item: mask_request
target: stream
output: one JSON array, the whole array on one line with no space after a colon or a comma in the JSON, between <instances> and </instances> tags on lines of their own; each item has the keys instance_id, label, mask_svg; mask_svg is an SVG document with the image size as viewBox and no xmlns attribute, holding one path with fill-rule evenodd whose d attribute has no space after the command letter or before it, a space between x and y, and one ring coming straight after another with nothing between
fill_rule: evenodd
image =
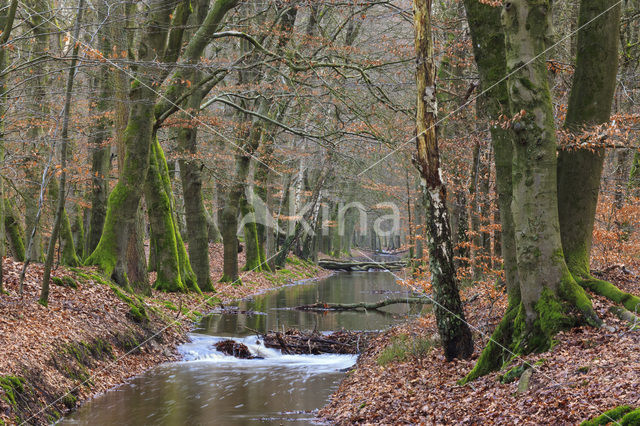
<instances>
[{"instance_id":1,"label":"stream","mask_svg":"<svg viewBox=\"0 0 640 426\"><path fill-rule=\"evenodd\" d=\"M61 425L140 425L147 424L180 425L213 424L217 425L272 424L308 424L316 422L315 411L326 403L339 384L345 373L357 360L354 355L282 355L280 351L262 346L256 336L256 331L262 332L290 327L323 331L340 330L380 330L404 321L410 316L419 314L420 306L398 304L383 308L384 312L305 312L286 308L319 301L347 303L360 301L373 302L389 297L401 297L407 290L397 284L393 274L386 272L355 272L336 274L325 279L292 285L237 302L238 310L246 313L237 314L223 313L206 315L190 335L191 341L177 348L183 356L180 361L162 364L120 386L87 402L75 412L61 420ZM241 360L218 352L213 346L216 342L229 338L245 343L252 353L264 359Z\"/></svg>"}]
</instances>

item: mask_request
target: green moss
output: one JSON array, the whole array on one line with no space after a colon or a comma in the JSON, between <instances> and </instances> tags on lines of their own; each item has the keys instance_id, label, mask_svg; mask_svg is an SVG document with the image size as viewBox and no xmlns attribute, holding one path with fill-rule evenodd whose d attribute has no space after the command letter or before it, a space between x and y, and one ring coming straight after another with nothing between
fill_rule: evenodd
<instances>
[{"instance_id":1,"label":"green moss","mask_svg":"<svg viewBox=\"0 0 640 426\"><path fill-rule=\"evenodd\" d=\"M170 301L163 301L162 303L164 307L170 310L174 311L178 311L178 308Z\"/></svg>"},{"instance_id":2,"label":"green moss","mask_svg":"<svg viewBox=\"0 0 640 426\"><path fill-rule=\"evenodd\" d=\"M173 214L173 202L168 170L164 154L156 137L151 146L150 161L145 192L150 214L153 248L156 258L157 279L153 286L158 290L170 292L185 292L189 289L201 293L197 285L196 277L192 269Z\"/></svg>"},{"instance_id":3,"label":"green moss","mask_svg":"<svg viewBox=\"0 0 640 426\"><path fill-rule=\"evenodd\" d=\"M140 343L138 342L145 337L140 335L131 330L122 332L118 331L113 334L116 344L126 352L132 351L138 348Z\"/></svg>"},{"instance_id":4,"label":"green moss","mask_svg":"<svg viewBox=\"0 0 640 426\"><path fill-rule=\"evenodd\" d=\"M232 278L225 274L223 274L219 281L221 283L230 283L235 286L240 286L243 284L241 280L239 278L234 281Z\"/></svg>"},{"instance_id":5,"label":"green moss","mask_svg":"<svg viewBox=\"0 0 640 426\"><path fill-rule=\"evenodd\" d=\"M81 278L85 281L83 282L90 282L92 279L92 277L88 274L84 272L78 268L70 268L70 270L72 270L76 276Z\"/></svg>"},{"instance_id":6,"label":"green moss","mask_svg":"<svg viewBox=\"0 0 640 426\"><path fill-rule=\"evenodd\" d=\"M63 287L66 287L76 289L78 288L78 285L76 281L72 278L68 276L65 276L61 278L59 277L51 277L52 282L56 285Z\"/></svg>"},{"instance_id":7,"label":"green moss","mask_svg":"<svg viewBox=\"0 0 640 426\"><path fill-rule=\"evenodd\" d=\"M16 396L24 392L24 379L16 376L6 375L8 376L0 376L0 388L2 388L5 394L3 398L7 403L15 408L17 405L17 401Z\"/></svg>"},{"instance_id":8,"label":"green moss","mask_svg":"<svg viewBox=\"0 0 640 426\"><path fill-rule=\"evenodd\" d=\"M411 358L420 359L427 355L435 345L433 341L426 337L416 337L412 338L402 333L401 335L394 337L388 346L387 346L381 351L376 360L377 364L383 366L395 362L403 362Z\"/></svg>"},{"instance_id":9,"label":"green moss","mask_svg":"<svg viewBox=\"0 0 640 426\"><path fill-rule=\"evenodd\" d=\"M596 293L624 306L628 310L632 312L640 311L640 297L624 292L614 285L606 281L595 279L588 279L580 282L580 285Z\"/></svg>"},{"instance_id":10,"label":"green moss","mask_svg":"<svg viewBox=\"0 0 640 426\"><path fill-rule=\"evenodd\" d=\"M635 410L623 416L620 423L623 426L635 426L640 425L640 409L635 409Z\"/></svg>"},{"instance_id":11,"label":"green moss","mask_svg":"<svg viewBox=\"0 0 640 426\"><path fill-rule=\"evenodd\" d=\"M120 288L113 284L110 284L111 289L113 290L117 297L127 304L130 308L129 315L134 321L139 322L147 322L149 318L144 306L140 299L135 299L124 293Z\"/></svg>"},{"instance_id":12,"label":"green moss","mask_svg":"<svg viewBox=\"0 0 640 426\"><path fill-rule=\"evenodd\" d=\"M518 366L512 368L503 375L499 376L499 381L504 384L511 383L519 379L524 372L532 366L526 362Z\"/></svg>"},{"instance_id":13,"label":"green moss","mask_svg":"<svg viewBox=\"0 0 640 426\"><path fill-rule=\"evenodd\" d=\"M512 338L514 321L519 310L519 301L515 301L509 305L505 314L493 333L489 342L482 352L474 367L459 384L463 385L493 371L498 370L507 360L511 358L511 354L504 348L509 348Z\"/></svg>"},{"instance_id":14,"label":"green moss","mask_svg":"<svg viewBox=\"0 0 640 426\"><path fill-rule=\"evenodd\" d=\"M593 426L606 425L613 422L616 422L621 419L624 415L632 410L632 407L626 405L622 405L611 410L609 410L598 416L590 420L585 421L581 423L581 426Z\"/></svg>"},{"instance_id":15,"label":"green moss","mask_svg":"<svg viewBox=\"0 0 640 426\"><path fill-rule=\"evenodd\" d=\"M574 325L574 321L565 314L565 308L560 301L551 290L545 288L535 306L538 317L530 328L527 326L525 320L525 311L523 306L521 305L514 322L514 352L517 354L535 352L542 352L550 349L553 345L553 338L558 331L568 328Z\"/></svg>"},{"instance_id":16,"label":"green moss","mask_svg":"<svg viewBox=\"0 0 640 426\"><path fill-rule=\"evenodd\" d=\"M217 297L210 297L206 299L206 304L211 307L215 307L221 304L221 300L220 298L216 296Z\"/></svg>"},{"instance_id":17,"label":"green moss","mask_svg":"<svg viewBox=\"0 0 640 426\"><path fill-rule=\"evenodd\" d=\"M599 328L602 322L594 311L593 306L584 289L578 285L571 275L567 272L560 283L559 294L561 298L577 308L581 313L588 324Z\"/></svg>"},{"instance_id":18,"label":"green moss","mask_svg":"<svg viewBox=\"0 0 640 426\"><path fill-rule=\"evenodd\" d=\"M70 393L66 393L61 399L61 401L65 407L69 409L73 409L76 405L77 401L77 397Z\"/></svg>"},{"instance_id":19,"label":"green moss","mask_svg":"<svg viewBox=\"0 0 640 426\"><path fill-rule=\"evenodd\" d=\"M115 228L118 222L116 215L122 206L126 201L130 191L122 182L118 182L109 195L107 211L102 234L98 245L94 251L84 262L85 265L97 265L107 277L111 276L117 263L117 245Z\"/></svg>"},{"instance_id":20,"label":"green moss","mask_svg":"<svg viewBox=\"0 0 640 426\"><path fill-rule=\"evenodd\" d=\"M21 228L20 224L13 215L13 209L5 210L9 213L6 214L4 219L5 223L5 228L8 242L10 246L12 254L17 261L25 261L25 249L24 240L22 239L23 231ZM5 200L5 208L10 207L9 201Z\"/></svg>"}]
</instances>

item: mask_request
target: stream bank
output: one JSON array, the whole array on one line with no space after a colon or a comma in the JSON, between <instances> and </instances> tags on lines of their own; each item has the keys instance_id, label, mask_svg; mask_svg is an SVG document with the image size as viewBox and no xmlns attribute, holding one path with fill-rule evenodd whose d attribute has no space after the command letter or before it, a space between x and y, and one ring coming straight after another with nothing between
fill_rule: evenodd
<instances>
[{"instance_id":1,"label":"stream bank","mask_svg":"<svg viewBox=\"0 0 640 426\"><path fill-rule=\"evenodd\" d=\"M368 332L386 329L420 315L423 307L416 304L394 304L375 311L330 311L320 312L294 309L295 307L319 301L330 303L361 301L369 303L390 297L410 297L410 293L398 283L395 276L387 271L339 273L318 281L288 286L237 301L234 308L218 309L202 318L197 327L189 333L189 342L178 347L182 357L178 362L165 363L147 371L116 390L98 396L61 421L62 425L100 425L177 424L253 425L308 424L316 419L318 408L324 405L357 359L357 355L328 353L311 355L306 351L294 350L292 342L286 344L289 350L283 351L271 347L263 335L270 330L286 333L288 329L313 330L314 339L326 342L337 331L354 338L356 348L362 348ZM247 350L247 359L239 359L220 350L232 343ZM310 339L302 339L308 344Z\"/></svg>"},{"instance_id":2,"label":"stream bank","mask_svg":"<svg viewBox=\"0 0 640 426\"><path fill-rule=\"evenodd\" d=\"M28 268L22 299L19 294L18 281L22 263L6 257L3 269L7 294L0 294L0 424L49 424L88 400L159 364L176 360L180 355L176 348L187 340L187 335L204 313L237 299L302 280L326 277L328 272L292 256L287 262L287 268L276 273L250 273L243 275L243 285L218 284L216 294L170 294L154 291L152 296L143 298L123 293L116 287L104 281L95 268L57 268L53 275L59 278L52 287L48 309L37 303L42 275L42 265L34 264ZM221 247L211 245L211 262L221 261ZM212 265L212 274L215 279L216 265Z\"/></svg>"},{"instance_id":3,"label":"stream bank","mask_svg":"<svg viewBox=\"0 0 640 426\"><path fill-rule=\"evenodd\" d=\"M463 386L457 384L472 368L488 337L500 320L506 307L506 296L492 302L488 297L473 298L476 287L466 287L463 293L463 300L474 301L465 306L467 319L474 329L475 352L472 360L445 361L438 339L434 316L429 315L401 325L377 336L359 358L355 368L345 377L327 405L318 414L332 424L578 424L619 406L640 407L640 349L640 331L633 331L628 323L610 313L611 301L591 294L594 307L607 326L602 328L580 327L558 333L556 345L548 352L519 357L503 370L489 374ZM639 278L617 274L609 274L603 277L627 292L640 295ZM526 390L519 390L519 377L508 378L507 372L521 372L524 364L534 367Z\"/></svg>"}]
</instances>

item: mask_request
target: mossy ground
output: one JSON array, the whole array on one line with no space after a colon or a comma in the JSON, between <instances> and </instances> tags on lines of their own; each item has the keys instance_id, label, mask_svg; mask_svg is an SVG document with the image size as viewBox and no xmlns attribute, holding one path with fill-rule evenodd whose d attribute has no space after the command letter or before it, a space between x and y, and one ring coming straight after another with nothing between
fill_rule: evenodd
<instances>
[{"instance_id":1,"label":"mossy ground","mask_svg":"<svg viewBox=\"0 0 640 426\"><path fill-rule=\"evenodd\" d=\"M618 424L626 426L636 425L640 424L640 409L634 410L631 406L623 405L610 410L606 411L600 415L590 420L585 421L581 423L581 426L602 426L610 424Z\"/></svg>"}]
</instances>

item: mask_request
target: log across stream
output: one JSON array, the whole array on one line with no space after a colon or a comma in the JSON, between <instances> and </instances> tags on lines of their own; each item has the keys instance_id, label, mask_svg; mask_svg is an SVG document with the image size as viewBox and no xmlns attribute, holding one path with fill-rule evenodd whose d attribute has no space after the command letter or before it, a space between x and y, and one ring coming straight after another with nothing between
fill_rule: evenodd
<instances>
[{"instance_id":1,"label":"log across stream","mask_svg":"<svg viewBox=\"0 0 640 426\"><path fill-rule=\"evenodd\" d=\"M374 309L342 310L296 310L298 306L316 304L376 304L388 299L406 299L414 296L396 282L394 276L387 271L338 273L318 282L286 287L239 302L237 310L225 309L205 317L191 335L191 341L181 346L183 361L160 365L135 378L128 384L94 398L60 423L65 425L162 424L307 424L313 421L315 409L323 406L357 358L356 353L361 350L369 333L406 321L407 317L419 314L424 305L416 303L394 303ZM217 350L216 345L226 340L232 351L244 345L251 359L240 359Z\"/></svg>"}]
</instances>

